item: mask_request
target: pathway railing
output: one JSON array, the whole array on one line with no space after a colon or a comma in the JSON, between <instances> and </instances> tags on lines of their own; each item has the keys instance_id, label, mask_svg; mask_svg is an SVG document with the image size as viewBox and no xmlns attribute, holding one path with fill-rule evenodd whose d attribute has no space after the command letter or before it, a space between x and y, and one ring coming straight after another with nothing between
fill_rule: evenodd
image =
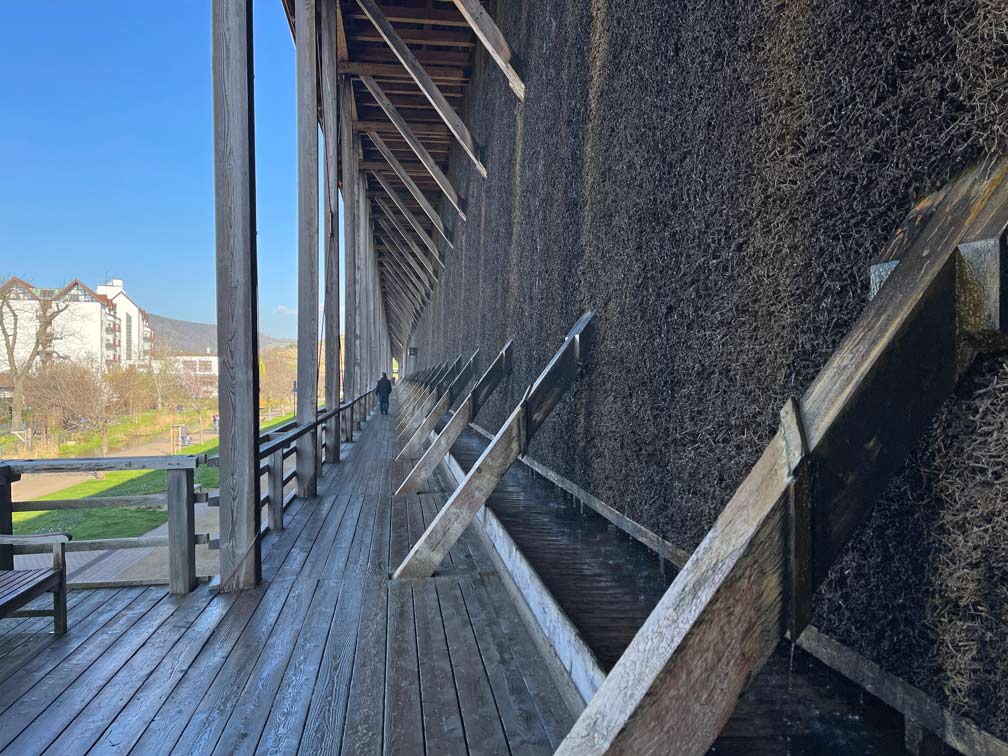
<instances>
[{"instance_id":1,"label":"pathway railing","mask_svg":"<svg viewBox=\"0 0 1008 756\"><path fill-rule=\"evenodd\" d=\"M0 534L9 535L13 533L13 516L14 512L58 511L99 508L152 507L168 510L168 535L75 540L66 543L66 552L72 552L149 548L168 548L169 561L167 581L172 593L187 593L196 586L195 545L210 543L209 533L195 533L194 503L198 501L207 502L207 493L195 491L194 474L198 466L206 462L206 455L185 456L120 457L100 458L12 460L0 464ZM25 475L52 473L89 473L127 470L132 471L165 471L167 480L166 492L162 494L94 497L75 499L33 501L12 501L12 484ZM13 569L15 554L45 553L51 548L43 545L0 545L0 569ZM137 581L111 580L102 582L109 585L133 584Z\"/></svg>"}]
</instances>

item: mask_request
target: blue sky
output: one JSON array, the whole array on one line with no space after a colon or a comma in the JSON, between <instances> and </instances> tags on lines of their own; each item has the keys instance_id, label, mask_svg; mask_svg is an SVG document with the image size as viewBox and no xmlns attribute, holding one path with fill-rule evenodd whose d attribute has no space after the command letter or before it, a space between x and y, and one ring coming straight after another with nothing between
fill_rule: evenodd
<instances>
[{"instance_id":1,"label":"blue sky","mask_svg":"<svg viewBox=\"0 0 1008 756\"><path fill-rule=\"evenodd\" d=\"M41 286L63 284L76 277L93 286L110 277L124 278L129 294L149 311L171 317L208 322L215 319L211 71L211 17L209 0L173 0L169 2L53 0L4 4L0 34L0 276L17 275ZM267 334L284 337L296 334L296 302L296 132L294 48L280 0L254 0L256 138L260 327Z\"/></svg>"}]
</instances>

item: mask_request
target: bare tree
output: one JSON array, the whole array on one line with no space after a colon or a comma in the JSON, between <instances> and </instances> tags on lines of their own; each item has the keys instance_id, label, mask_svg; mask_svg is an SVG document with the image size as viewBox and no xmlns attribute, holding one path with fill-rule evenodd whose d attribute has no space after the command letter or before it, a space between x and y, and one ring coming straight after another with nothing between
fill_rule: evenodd
<instances>
[{"instance_id":1,"label":"bare tree","mask_svg":"<svg viewBox=\"0 0 1008 756\"><path fill-rule=\"evenodd\" d=\"M31 377L28 392L34 405L51 417L58 418L63 428L71 432L92 432L100 435L102 456L107 456L109 449L108 429L126 407L123 398L115 391L109 373L97 364L70 362L58 362L44 367Z\"/></svg>"},{"instance_id":2,"label":"bare tree","mask_svg":"<svg viewBox=\"0 0 1008 756\"><path fill-rule=\"evenodd\" d=\"M0 327L7 366L12 386L12 430L22 431L25 400L25 387L28 379L34 369L51 354L55 339L55 321L68 307L70 303L38 295L28 285L16 278L12 278L0 286Z\"/></svg>"},{"instance_id":3,"label":"bare tree","mask_svg":"<svg viewBox=\"0 0 1008 756\"><path fill-rule=\"evenodd\" d=\"M292 397L292 390L296 376L296 350L290 347L278 347L264 350L260 352L260 395L266 406L267 413L270 413L274 405L278 406L282 415L285 403Z\"/></svg>"},{"instance_id":4,"label":"bare tree","mask_svg":"<svg viewBox=\"0 0 1008 756\"><path fill-rule=\"evenodd\" d=\"M149 376L155 397L155 408L161 410L166 402L177 396L180 392L180 385L182 378L182 373L177 353L166 344L155 342L149 365Z\"/></svg>"}]
</instances>

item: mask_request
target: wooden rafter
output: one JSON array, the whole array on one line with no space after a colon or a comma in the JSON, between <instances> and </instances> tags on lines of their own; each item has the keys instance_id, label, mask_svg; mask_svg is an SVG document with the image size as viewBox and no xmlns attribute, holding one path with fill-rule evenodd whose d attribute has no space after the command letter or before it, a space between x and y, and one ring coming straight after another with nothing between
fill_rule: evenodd
<instances>
[{"instance_id":1,"label":"wooden rafter","mask_svg":"<svg viewBox=\"0 0 1008 756\"><path fill-rule=\"evenodd\" d=\"M416 259L420 261L429 272L432 277L436 277L434 268L427 257L416 243L407 229L403 227L396 215L389 205L382 199L376 196L374 199L376 204L384 213L400 236L406 243Z\"/></svg>"},{"instance_id":2,"label":"wooden rafter","mask_svg":"<svg viewBox=\"0 0 1008 756\"><path fill-rule=\"evenodd\" d=\"M453 0L454 4L473 30L489 54L504 74L511 88L520 101L524 102L525 94L525 84L511 64L512 52L503 34L478 0Z\"/></svg>"},{"instance_id":3,"label":"wooden rafter","mask_svg":"<svg viewBox=\"0 0 1008 756\"><path fill-rule=\"evenodd\" d=\"M373 0L357 0L358 4L364 11L385 42L409 73L435 110L456 138L477 169L481 176L486 177L488 172L478 155L479 148L467 128L428 73L424 69L417 57L405 43Z\"/></svg>"},{"instance_id":4,"label":"wooden rafter","mask_svg":"<svg viewBox=\"0 0 1008 756\"><path fill-rule=\"evenodd\" d=\"M373 172L371 174L385 192L393 201L412 228L416 234L430 251L435 260L443 267L438 252L437 245L424 229L395 189L389 184L381 173Z\"/></svg>"},{"instance_id":5,"label":"wooden rafter","mask_svg":"<svg viewBox=\"0 0 1008 756\"><path fill-rule=\"evenodd\" d=\"M458 194L447 177L443 172L402 115L389 100L375 80L369 76L359 76L362 82L393 124L441 189L463 220L465 217Z\"/></svg>"},{"instance_id":6,"label":"wooden rafter","mask_svg":"<svg viewBox=\"0 0 1008 756\"><path fill-rule=\"evenodd\" d=\"M397 159L392 151L380 136L374 131L367 132L369 138L423 210L425 214L429 217L435 228L448 244L450 249L453 246L446 233L440 217L401 162Z\"/></svg>"}]
</instances>

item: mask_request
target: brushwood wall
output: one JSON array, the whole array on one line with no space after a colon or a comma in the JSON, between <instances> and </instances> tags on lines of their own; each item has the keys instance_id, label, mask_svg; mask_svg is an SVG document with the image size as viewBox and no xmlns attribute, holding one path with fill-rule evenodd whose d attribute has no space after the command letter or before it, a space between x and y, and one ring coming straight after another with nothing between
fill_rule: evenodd
<instances>
[{"instance_id":1,"label":"brushwood wall","mask_svg":"<svg viewBox=\"0 0 1008 756\"><path fill-rule=\"evenodd\" d=\"M466 201L466 223L443 206L456 245L415 334L416 368L480 347L483 369L507 339L514 338L514 372L477 419L496 430L584 309L597 312L587 373L540 431L530 453L684 550L696 547L777 427L779 408L789 396L800 396L867 302L868 266L916 199L945 183L961 169L1008 148L1008 6L999 0L949 0L945 2L655 2L651 0L513 0L488 5L516 54L529 93L522 106L481 49L463 116L482 145L490 177L481 179L458 149L452 156L453 180ZM816 625L1003 738L1008 733L1008 361L992 356L977 364L817 595Z\"/></svg>"}]
</instances>

